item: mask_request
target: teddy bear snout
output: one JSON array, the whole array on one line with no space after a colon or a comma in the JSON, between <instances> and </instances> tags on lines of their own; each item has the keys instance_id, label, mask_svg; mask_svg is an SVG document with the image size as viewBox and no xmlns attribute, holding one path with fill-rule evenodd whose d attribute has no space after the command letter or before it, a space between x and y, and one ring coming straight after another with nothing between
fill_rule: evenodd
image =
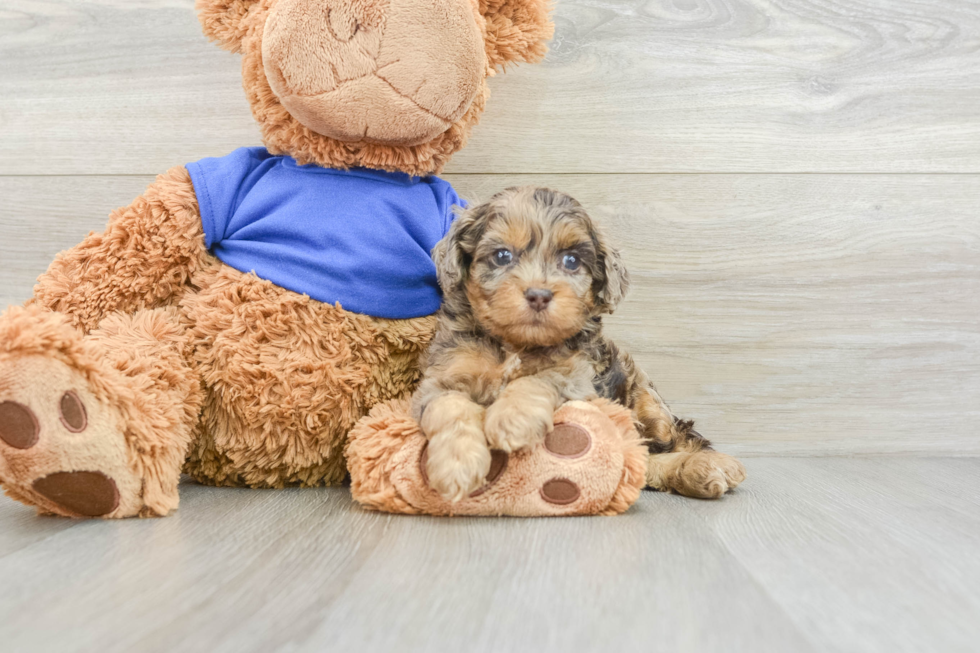
<instances>
[{"instance_id":1,"label":"teddy bear snout","mask_svg":"<svg viewBox=\"0 0 980 653\"><path fill-rule=\"evenodd\" d=\"M319 134L344 141L364 141L395 145L415 145L427 142L446 131L463 116L481 88L487 69L482 20L469 0L277 0L267 16L262 43L263 66L271 88L287 111L306 127Z\"/></svg>"},{"instance_id":2,"label":"teddy bear snout","mask_svg":"<svg viewBox=\"0 0 980 653\"><path fill-rule=\"evenodd\" d=\"M335 40L344 43L349 42L357 33L361 27L354 13L350 7L344 6L328 8L328 24L332 35Z\"/></svg>"}]
</instances>

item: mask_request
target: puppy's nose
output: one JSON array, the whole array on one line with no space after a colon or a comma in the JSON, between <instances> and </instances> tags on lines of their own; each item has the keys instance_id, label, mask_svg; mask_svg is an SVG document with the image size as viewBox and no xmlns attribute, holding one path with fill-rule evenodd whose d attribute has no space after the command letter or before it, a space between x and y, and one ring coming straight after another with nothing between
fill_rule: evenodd
<instances>
[{"instance_id":1,"label":"puppy's nose","mask_svg":"<svg viewBox=\"0 0 980 653\"><path fill-rule=\"evenodd\" d=\"M531 288L525 292L525 297L532 309L536 311L541 311L547 308L553 297L553 292L547 289Z\"/></svg>"}]
</instances>

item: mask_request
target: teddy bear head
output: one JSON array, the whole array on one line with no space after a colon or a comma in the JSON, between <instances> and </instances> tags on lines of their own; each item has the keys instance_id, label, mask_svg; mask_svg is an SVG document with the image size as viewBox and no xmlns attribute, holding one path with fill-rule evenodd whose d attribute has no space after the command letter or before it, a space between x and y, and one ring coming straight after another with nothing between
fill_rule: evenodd
<instances>
[{"instance_id":1,"label":"teddy bear head","mask_svg":"<svg viewBox=\"0 0 980 653\"><path fill-rule=\"evenodd\" d=\"M554 27L548 19L549 0L197 0L197 10L206 34L225 48L243 54L243 85L267 148L274 154L289 154L301 164L312 163L327 167L365 167L423 175L440 171L452 154L462 148L488 97L487 78L511 63L541 60Z\"/></svg>"}]
</instances>

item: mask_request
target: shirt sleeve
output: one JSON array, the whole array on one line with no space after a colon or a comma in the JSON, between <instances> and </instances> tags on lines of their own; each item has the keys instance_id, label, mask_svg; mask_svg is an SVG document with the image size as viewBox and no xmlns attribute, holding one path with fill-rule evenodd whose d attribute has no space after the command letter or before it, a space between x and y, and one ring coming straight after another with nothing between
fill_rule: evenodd
<instances>
[{"instance_id":1,"label":"shirt sleeve","mask_svg":"<svg viewBox=\"0 0 980 653\"><path fill-rule=\"evenodd\" d=\"M216 158L206 158L187 165L198 201L205 238L205 246L209 249L224 239L228 223L241 202L242 191L253 171L271 155L263 148L239 148L227 156Z\"/></svg>"},{"instance_id":2,"label":"shirt sleeve","mask_svg":"<svg viewBox=\"0 0 980 653\"><path fill-rule=\"evenodd\" d=\"M451 185L444 181L446 190L445 205L445 219L443 229L443 235L448 233L450 226L455 220L457 215L456 211L459 209L464 209L468 208L468 203L458 195Z\"/></svg>"}]
</instances>

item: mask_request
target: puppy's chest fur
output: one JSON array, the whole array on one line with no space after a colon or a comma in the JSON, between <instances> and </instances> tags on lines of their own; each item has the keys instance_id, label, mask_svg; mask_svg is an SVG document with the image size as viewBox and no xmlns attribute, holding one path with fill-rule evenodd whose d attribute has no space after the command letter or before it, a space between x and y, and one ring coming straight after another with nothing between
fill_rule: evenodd
<instances>
[{"instance_id":1,"label":"puppy's chest fur","mask_svg":"<svg viewBox=\"0 0 980 653\"><path fill-rule=\"evenodd\" d=\"M596 334L587 341L547 348L516 350L487 339L457 340L450 346L443 348L436 345L430 355L430 365L443 380L453 379L456 390L467 393L478 403L485 405L493 403L508 384L520 378L535 375L546 375L566 400L581 400L599 396L615 399L626 398L623 386L626 378L615 346Z\"/></svg>"}]
</instances>

